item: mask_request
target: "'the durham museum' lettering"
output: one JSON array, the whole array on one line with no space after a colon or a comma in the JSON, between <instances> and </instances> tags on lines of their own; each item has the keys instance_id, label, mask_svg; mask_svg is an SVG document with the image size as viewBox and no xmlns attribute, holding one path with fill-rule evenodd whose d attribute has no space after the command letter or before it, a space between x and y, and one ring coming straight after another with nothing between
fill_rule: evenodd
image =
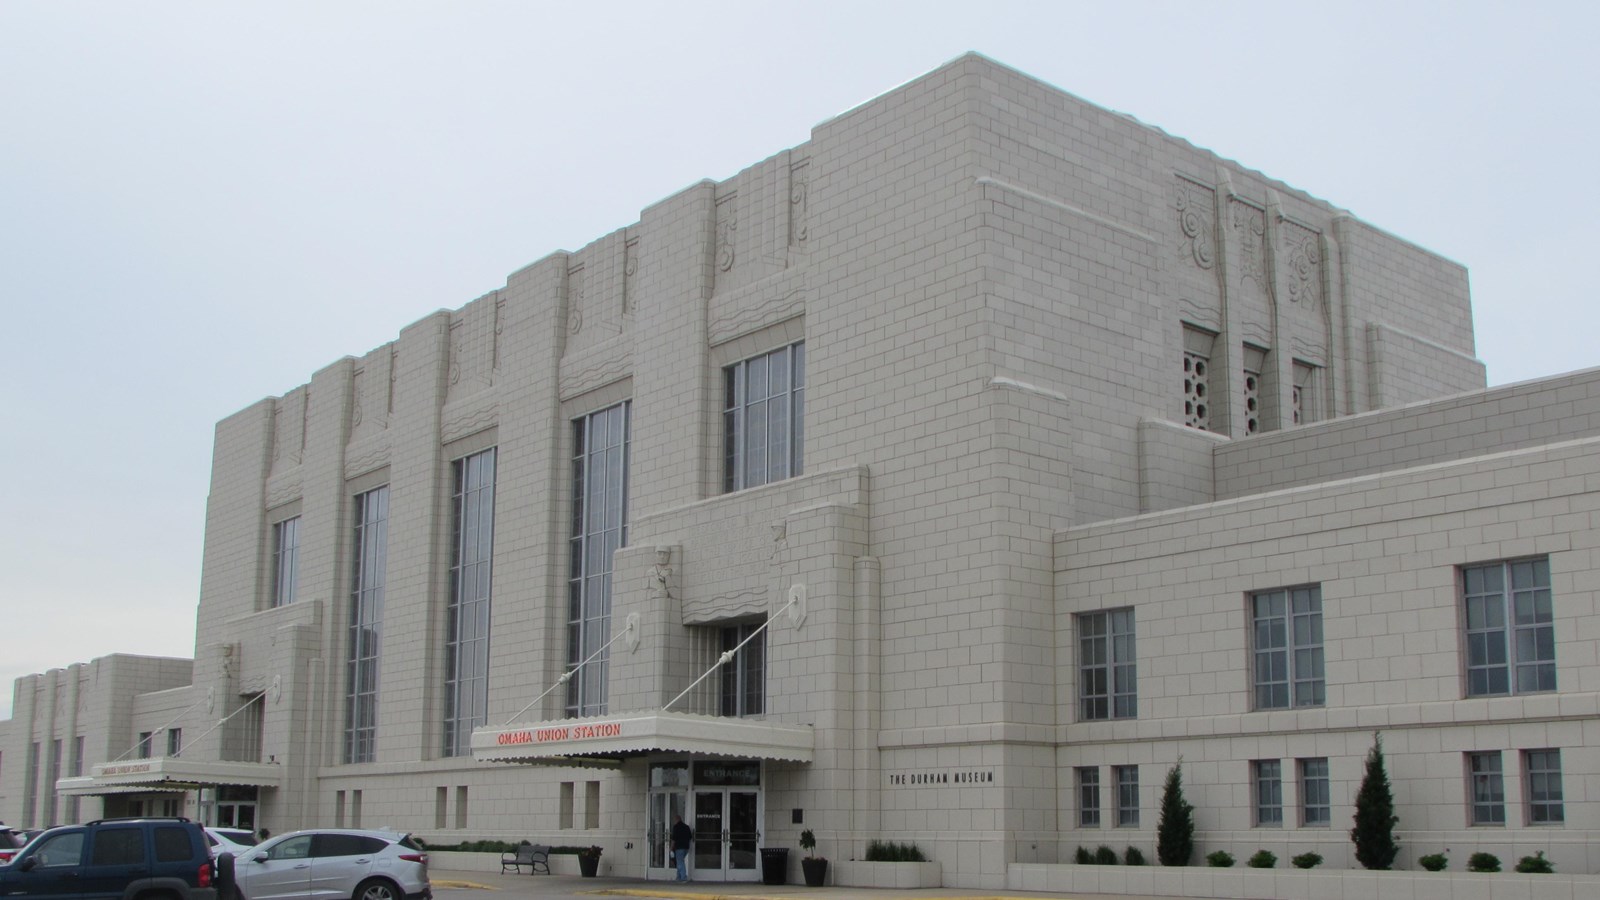
<instances>
[{"instance_id":1,"label":"'the durham museum' lettering","mask_svg":"<svg viewBox=\"0 0 1600 900\"><path fill-rule=\"evenodd\" d=\"M989 784L994 782L994 774L992 770L956 770L952 771L936 771L905 773L893 773L889 775L889 784L895 786L967 784Z\"/></svg>"}]
</instances>

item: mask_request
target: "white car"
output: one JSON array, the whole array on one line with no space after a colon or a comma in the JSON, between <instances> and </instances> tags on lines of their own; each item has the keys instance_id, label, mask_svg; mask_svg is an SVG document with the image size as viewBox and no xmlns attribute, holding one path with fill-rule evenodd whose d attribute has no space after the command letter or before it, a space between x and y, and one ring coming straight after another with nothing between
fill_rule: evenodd
<instances>
[{"instance_id":1,"label":"white car","mask_svg":"<svg viewBox=\"0 0 1600 900\"><path fill-rule=\"evenodd\" d=\"M316 829L275 836L237 856L234 871L238 900L433 900L425 851L406 834L392 831L355 829Z\"/></svg>"},{"instance_id":2,"label":"white car","mask_svg":"<svg viewBox=\"0 0 1600 900\"><path fill-rule=\"evenodd\" d=\"M243 829L208 827L204 829L213 858L223 852L232 853L236 860L243 857L256 843L254 832Z\"/></svg>"}]
</instances>

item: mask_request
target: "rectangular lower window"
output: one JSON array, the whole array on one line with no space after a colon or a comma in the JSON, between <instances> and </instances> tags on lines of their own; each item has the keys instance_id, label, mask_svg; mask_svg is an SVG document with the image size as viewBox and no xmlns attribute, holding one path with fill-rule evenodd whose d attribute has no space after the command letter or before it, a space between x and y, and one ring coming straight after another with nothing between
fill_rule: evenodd
<instances>
[{"instance_id":1,"label":"rectangular lower window","mask_svg":"<svg viewBox=\"0 0 1600 900\"><path fill-rule=\"evenodd\" d=\"M1077 615L1078 634L1080 718L1084 721L1136 717L1137 705L1134 610L1127 609Z\"/></svg>"},{"instance_id":2,"label":"rectangular lower window","mask_svg":"<svg viewBox=\"0 0 1600 900\"><path fill-rule=\"evenodd\" d=\"M273 575L271 605L278 608L294 602L297 588L300 516L296 516L276 523L272 526L273 540Z\"/></svg>"},{"instance_id":3,"label":"rectangular lower window","mask_svg":"<svg viewBox=\"0 0 1600 900\"><path fill-rule=\"evenodd\" d=\"M1076 789L1079 802L1079 812L1078 823L1081 828L1098 828L1101 823L1100 773L1098 767L1078 767L1075 769Z\"/></svg>"},{"instance_id":4,"label":"rectangular lower window","mask_svg":"<svg viewBox=\"0 0 1600 900\"><path fill-rule=\"evenodd\" d=\"M740 362L724 368L724 490L730 492L771 483L800 475L803 471L803 430L805 398L805 358L803 341Z\"/></svg>"},{"instance_id":5,"label":"rectangular lower window","mask_svg":"<svg viewBox=\"0 0 1600 900\"><path fill-rule=\"evenodd\" d=\"M1255 803L1255 826L1260 827L1278 827L1282 825L1282 793L1281 760L1256 760L1251 763Z\"/></svg>"},{"instance_id":6,"label":"rectangular lower window","mask_svg":"<svg viewBox=\"0 0 1600 900\"><path fill-rule=\"evenodd\" d=\"M1322 706L1325 702L1324 654L1320 586L1311 585L1256 593L1251 596L1253 668L1256 710Z\"/></svg>"},{"instance_id":7,"label":"rectangular lower window","mask_svg":"<svg viewBox=\"0 0 1600 900\"><path fill-rule=\"evenodd\" d=\"M1304 758L1298 760L1301 813L1301 824L1307 826L1328 826L1331 822L1331 800L1328 758Z\"/></svg>"},{"instance_id":8,"label":"rectangular lower window","mask_svg":"<svg viewBox=\"0 0 1600 900\"><path fill-rule=\"evenodd\" d=\"M1530 825L1554 825L1564 823L1564 795L1562 781L1560 750L1556 749L1524 750L1525 791L1528 811L1527 820Z\"/></svg>"},{"instance_id":9,"label":"rectangular lower window","mask_svg":"<svg viewBox=\"0 0 1600 900\"><path fill-rule=\"evenodd\" d=\"M1472 697L1556 691L1557 683L1552 591L1548 558L1541 557L1466 567L1461 570L1467 662L1467 695Z\"/></svg>"},{"instance_id":10,"label":"rectangular lower window","mask_svg":"<svg viewBox=\"0 0 1600 900\"><path fill-rule=\"evenodd\" d=\"M1140 823L1139 773L1137 765L1112 766L1117 792L1117 826L1122 827L1137 827Z\"/></svg>"},{"instance_id":11,"label":"rectangular lower window","mask_svg":"<svg viewBox=\"0 0 1600 900\"><path fill-rule=\"evenodd\" d=\"M721 646L723 652L736 651L733 661L721 667L720 713L724 716L751 716L764 714L765 659L766 635L761 622L721 628Z\"/></svg>"},{"instance_id":12,"label":"rectangular lower window","mask_svg":"<svg viewBox=\"0 0 1600 900\"><path fill-rule=\"evenodd\" d=\"M1497 751L1487 752L1472 752L1467 754L1472 825L1505 825L1504 792L1501 753Z\"/></svg>"}]
</instances>

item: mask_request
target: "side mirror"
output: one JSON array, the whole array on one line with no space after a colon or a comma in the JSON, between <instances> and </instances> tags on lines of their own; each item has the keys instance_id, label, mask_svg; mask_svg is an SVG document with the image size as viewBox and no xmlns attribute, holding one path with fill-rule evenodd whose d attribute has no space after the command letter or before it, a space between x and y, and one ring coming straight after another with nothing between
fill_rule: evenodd
<instances>
[{"instance_id":1,"label":"side mirror","mask_svg":"<svg viewBox=\"0 0 1600 900\"><path fill-rule=\"evenodd\" d=\"M252 856L252 861L258 863L263 863L269 859L269 853L258 853Z\"/></svg>"},{"instance_id":2,"label":"side mirror","mask_svg":"<svg viewBox=\"0 0 1600 900\"><path fill-rule=\"evenodd\" d=\"M16 868L21 871L30 871L38 866L38 861L36 856L31 855L16 863Z\"/></svg>"}]
</instances>

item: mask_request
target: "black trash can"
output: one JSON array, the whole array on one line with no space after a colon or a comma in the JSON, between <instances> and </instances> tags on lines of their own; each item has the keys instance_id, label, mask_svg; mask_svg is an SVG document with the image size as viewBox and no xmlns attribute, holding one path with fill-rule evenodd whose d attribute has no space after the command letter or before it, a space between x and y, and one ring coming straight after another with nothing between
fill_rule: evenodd
<instances>
[{"instance_id":1,"label":"black trash can","mask_svg":"<svg viewBox=\"0 0 1600 900\"><path fill-rule=\"evenodd\" d=\"M762 848L760 852L762 867L763 885L781 885L786 883L788 848Z\"/></svg>"}]
</instances>

